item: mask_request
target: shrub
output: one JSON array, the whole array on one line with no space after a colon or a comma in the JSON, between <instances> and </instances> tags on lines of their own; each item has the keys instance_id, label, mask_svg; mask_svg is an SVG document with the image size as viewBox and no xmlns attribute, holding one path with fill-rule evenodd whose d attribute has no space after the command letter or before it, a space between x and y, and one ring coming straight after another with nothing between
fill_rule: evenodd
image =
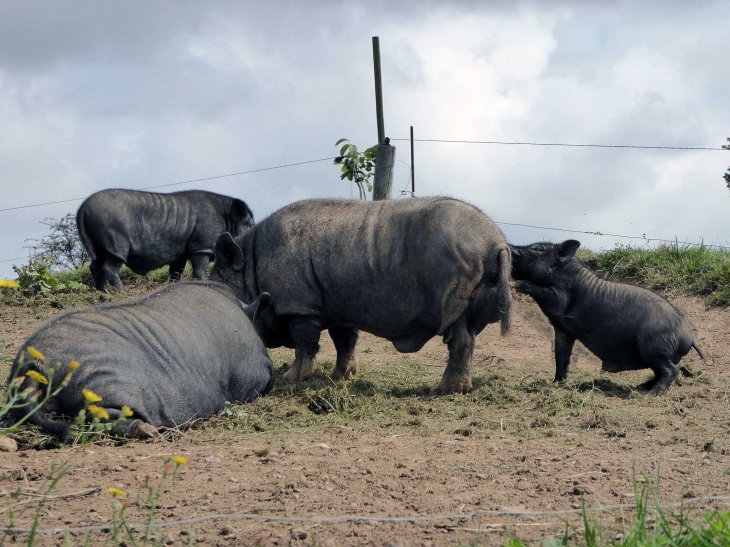
<instances>
[{"instance_id":1,"label":"shrub","mask_svg":"<svg viewBox=\"0 0 730 547\"><path fill-rule=\"evenodd\" d=\"M73 213L69 213L60 219L47 218L40 223L50 228L50 233L39 240L31 240L38 243L30 247L33 252L33 262L42 262L51 267L55 267L62 270L67 269L77 269L87 264L90 258L80 239L76 223L76 218Z\"/></svg>"},{"instance_id":2,"label":"shrub","mask_svg":"<svg viewBox=\"0 0 730 547\"><path fill-rule=\"evenodd\" d=\"M34 262L25 266L12 266L18 277L17 281L21 290L26 294L36 295L42 293L72 291L83 291L87 289L87 286L73 279L68 278L62 282L50 271L49 266L41 262Z\"/></svg>"}]
</instances>

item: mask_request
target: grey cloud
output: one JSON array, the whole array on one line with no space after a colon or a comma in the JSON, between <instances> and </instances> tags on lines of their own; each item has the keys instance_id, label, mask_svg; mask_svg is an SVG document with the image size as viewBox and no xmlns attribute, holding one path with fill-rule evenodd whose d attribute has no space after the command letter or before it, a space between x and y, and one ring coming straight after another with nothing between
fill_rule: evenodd
<instances>
[{"instance_id":1,"label":"grey cloud","mask_svg":"<svg viewBox=\"0 0 730 547\"><path fill-rule=\"evenodd\" d=\"M419 138L451 138L719 146L730 133L730 113L726 97L730 74L723 35L729 9L719 2L684 3L566 2L413 2L205 2L108 3L84 2L7 3L0 21L0 121L7 133L0 140L1 207L86 195L103 187L135 188L336 155L335 140L346 136L361 147L375 143L371 36L380 35L383 54L387 135L404 138L412 124ZM416 160L417 194L448 193L474 202L498 220L617 233L647 232L652 236L704 237L714 242L730 232L727 192L721 177L730 162L730 156L628 151L576 150L417 143ZM350 196L350 189L329 161L310 165L164 189L206 188L247 199L258 219L290 201L307 197ZM438 42L460 34L458 25L494 19L489 32L511 26L518 46L539 39L540 47L497 51L512 63L535 62L535 67L508 79L490 64L499 43L449 59L471 70L493 73L466 74L464 82L435 82L430 47L450 48ZM647 83L645 96L632 102L617 87L611 70L641 47L668 57L681 78L663 95ZM43 235L38 220L75 210L79 202L0 214L0 259L22 256L23 239ZM559 232L504 226L507 236L518 242L569 237ZM540 36L519 36L519 25L531 17ZM612 247L612 239L580 235L585 245ZM407 168L398 162L396 186L401 189L409 181ZM669 170L675 188L663 189L658 173ZM407 142L398 142L398 158L409 162ZM464 57L474 53L486 63L469 66ZM388 11L388 19L371 17L377 9ZM521 56L545 56L544 64ZM13 273L0 263L0 277ZM666 163L686 156L689 163Z\"/></svg>"}]
</instances>

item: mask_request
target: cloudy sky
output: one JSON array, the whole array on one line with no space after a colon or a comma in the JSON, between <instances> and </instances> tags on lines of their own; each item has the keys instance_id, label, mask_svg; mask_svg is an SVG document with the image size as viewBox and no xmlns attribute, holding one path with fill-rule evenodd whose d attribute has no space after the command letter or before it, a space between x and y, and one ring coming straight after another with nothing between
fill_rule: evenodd
<instances>
[{"instance_id":1,"label":"cloudy sky","mask_svg":"<svg viewBox=\"0 0 730 547\"><path fill-rule=\"evenodd\" d=\"M730 58L727 45L730 3L718 1L609 2L403 1L218 2L50 1L3 2L0 20L0 209L78 198L107 187L140 188L336 156L335 141L345 136L362 148L376 143L371 36L381 37L386 135L394 139L407 137L411 124L420 139L695 147L720 147L730 135ZM730 152L551 147L421 142L416 143L416 194L421 196L443 194L469 200L499 222L730 245L730 194L721 177L730 164ZM357 196L329 160L305 165L164 188L159 191L202 188L239 197L248 202L258 220L294 199ZM0 212L0 277L13 277L10 260L27 256L26 239L42 237L47 229L38 221L76 211L81 200ZM517 243L575 237L594 250L637 241L501 224L508 240ZM396 168L396 193L408 184L408 167L399 161ZM397 141L397 158L410 162L408 143Z\"/></svg>"}]
</instances>

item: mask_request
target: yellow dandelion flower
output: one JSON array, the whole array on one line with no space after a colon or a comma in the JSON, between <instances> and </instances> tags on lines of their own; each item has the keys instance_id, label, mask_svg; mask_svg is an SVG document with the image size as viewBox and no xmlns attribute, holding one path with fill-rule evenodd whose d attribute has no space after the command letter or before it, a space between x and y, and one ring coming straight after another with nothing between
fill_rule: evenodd
<instances>
[{"instance_id":1,"label":"yellow dandelion flower","mask_svg":"<svg viewBox=\"0 0 730 547\"><path fill-rule=\"evenodd\" d=\"M0 279L0 288L11 288L15 289L20 287L19 283L14 281L4 279Z\"/></svg>"},{"instance_id":2,"label":"yellow dandelion flower","mask_svg":"<svg viewBox=\"0 0 730 547\"><path fill-rule=\"evenodd\" d=\"M126 417L131 417L134 413L130 407L126 405L123 405L121 410L122 414Z\"/></svg>"},{"instance_id":3,"label":"yellow dandelion flower","mask_svg":"<svg viewBox=\"0 0 730 547\"><path fill-rule=\"evenodd\" d=\"M181 455L174 455L170 458L179 466L188 464L189 460L185 457Z\"/></svg>"},{"instance_id":4,"label":"yellow dandelion flower","mask_svg":"<svg viewBox=\"0 0 730 547\"><path fill-rule=\"evenodd\" d=\"M109 493L114 497L120 496L118 497L126 496L126 492L120 489L112 487L113 488L108 488L107 491Z\"/></svg>"},{"instance_id":5,"label":"yellow dandelion flower","mask_svg":"<svg viewBox=\"0 0 730 547\"><path fill-rule=\"evenodd\" d=\"M26 370L26 375L36 381L42 384L48 384L48 380L47 379L44 375L39 372L35 370L28 370L27 372Z\"/></svg>"},{"instance_id":6,"label":"yellow dandelion flower","mask_svg":"<svg viewBox=\"0 0 730 547\"><path fill-rule=\"evenodd\" d=\"M69 364L69 368L71 371L75 371L80 365L79 361L71 360Z\"/></svg>"},{"instance_id":7,"label":"yellow dandelion flower","mask_svg":"<svg viewBox=\"0 0 730 547\"><path fill-rule=\"evenodd\" d=\"M96 403L102 401L102 398L92 391L88 389L82 389L82 392L86 401L91 404Z\"/></svg>"},{"instance_id":8,"label":"yellow dandelion flower","mask_svg":"<svg viewBox=\"0 0 730 547\"><path fill-rule=\"evenodd\" d=\"M44 360L45 357L42 353L32 346L28 346L26 349L31 356L32 357L37 360Z\"/></svg>"},{"instance_id":9,"label":"yellow dandelion flower","mask_svg":"<svg viewBox=\"0 0 730 547\"><path fill-rule=\"evenodd\" d=\"M108 420L109 416L108 412L103 408L92 404L87 407L87 410L94 416L100 419Z\"/></svg>"}]
</instances>

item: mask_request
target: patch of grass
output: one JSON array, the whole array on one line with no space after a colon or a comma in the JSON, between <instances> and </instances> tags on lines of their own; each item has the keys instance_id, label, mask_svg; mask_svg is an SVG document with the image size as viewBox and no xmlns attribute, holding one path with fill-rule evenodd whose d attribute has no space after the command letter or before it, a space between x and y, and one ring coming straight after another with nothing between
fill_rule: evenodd
<instances>
[{"instance_id":1,"label":"patch of grass","mask_svg":"<svg viewBox=\"0 0 730 547\"><path fill-rule=\"evenodd\" d=\"M713 249L706 247L694 247L676 243L661 245L655 249L618 245L614 249L597 252L586 250L579 251L578 256L585 264L607 279L631 282L665 294L678 295L694 295L704 297L708 306L730 305L730 251Z\"/></svg>"},{"instance_id":2,"label":"patch of grass","mask_svg":"<svg viewBox=\"0 0 730 547\"><path fill-rule=\"evenodd\" d=\"M646 419L638 420L636 409L624 407L646 404L647 398L624 400L622 396L614 397L609 388L620 390L611 382L604 385L605 392L585 381L583 374L577 373L575 382L556 386L546 378L531 376L526 379L517 371L490 372L477 370L473 378L474 390L468 394L436 395L434 388L440 379L441 369L420 364L412 358L376 366L361 362L357 377L353 380L334 382L327 376L334 363L326 360L316 364L313 375L302 383L286 384L278 378L289 369L290 350L273 350L272 355L278 375L271 393L248 404L228 405L222 414L200 424L201 429L239 429L270 434L282 434L333 427L344 427L371 432L383 430L428 436L446 431L456 435L487 439L496 432L508 432L524 438L555 434L555 430L572 430L578 432L597 429L606 436L625 436L625 430L644 430Z\"/></svg>"},{"instance_id":3,"label":"patch of grass","mask_svg":"<svg viewBox=\"0 0 730 547\"><path fill-rule=\"evenodd\" d=\"M120 278L124 284L140 285L144 283L163 284L167 282L169 278L169 267L167 266L148 272L145 276L136 274L125 265L123 265L119 273ZM89 266L84 266L75 270L65 270L54 274L57 280L63 283L67 283L70 281L75 281L91 287L94 285ZM188 261L181 276L181 280L192 280L192 265ZM212 268L212 262L208 267L208 274Z\"/></svg>"},{"instance_id":4,"label":"patch of grass","mask_svg":"<svg viewBox=\"0 0 730 547\"><path fill-rule=\"evenodd\" d=\"M678 513L668 512L659 505L658 498L658 481L654 484L646 477L640 490L634 478L635 506L634 520L621 532L606 539L602 526L586 508L583 500L582 505L583 529L567 524L565 532L561 538L551 537L541 541L542 547L714 547L730 547L730 512L716 510L693 516L685 507L680 507ZM527 547L531 544L524 543L514 536L502 546L507 547Z\"/></svg>"}]
</instances>

